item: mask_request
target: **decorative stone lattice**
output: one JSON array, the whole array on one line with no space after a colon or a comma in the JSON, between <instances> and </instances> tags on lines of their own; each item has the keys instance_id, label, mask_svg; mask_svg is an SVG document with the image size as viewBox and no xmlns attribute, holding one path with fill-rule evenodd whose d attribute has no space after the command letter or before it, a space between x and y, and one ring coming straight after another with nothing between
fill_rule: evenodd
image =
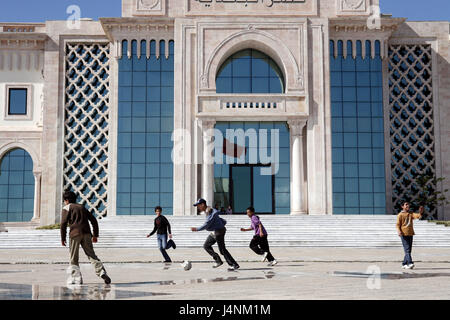
<instances>
[{"instance_id":1,"label":"decorative stone lattice","mask_svg":"<svg viewBox=\"0 0 450 320\"><path fill-rule=\"evenodd\" d=\"M109 101L110 97L109 80L109 73L110 49L109 44L68 44L66 48L66 74L65 97L65 134L64 157L64 189L70 189L77 193L82 203L98 216L106 216L108 181L107 177L108 163L109 119Z\"/></svg>"},{"instance_id":2,"label":"decorative stone lattice","mask_svg":"<svg viewBox=\"0 0 450 320\"><path fill-rule=\"evenodd\" d=\"M421 174L435 175L435 153L432 82L432 54L430 45L391 45L389 50L390 125L391 151L392 191L394 210L399 211L402 201L415 201L419 191L414 179ZM429 208L431 216L435 217L437 208ZM430 184L428 187L435 190L436 186Z\"/></svg>"}]
</instances>

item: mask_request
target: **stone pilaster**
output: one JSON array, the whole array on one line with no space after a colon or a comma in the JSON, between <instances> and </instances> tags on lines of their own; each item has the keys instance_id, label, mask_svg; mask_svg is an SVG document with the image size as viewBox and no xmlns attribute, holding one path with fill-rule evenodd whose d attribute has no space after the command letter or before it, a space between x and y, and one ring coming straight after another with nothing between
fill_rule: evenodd
<instances>
[{"instance_id":1,"label":"stone pilaster","mask_svg":"<svg viewBox=\"0 0 450 320\"><path fill-rule=\"evenodd\" d=\"M290 129L291 141L291 215L296 215L307 214L307 191L305 187L305 174L304 161L305 157L304 152L304 136L303 132L307 122L306 120L290 120L288 123Z\"/></svg>"},{"instance_id":2,"label":"stone pilaster","mask_svg":"<svg viewBox=\"0 0 450 320\"><path fill-rule=\"evenodd\" d=\"M208 205L213 205L214 197L214 153L213 155L214 147L214 127L217 121L213 120L201 120L200 124L202 131L203 142L202 183L202 197L207 201Z\"/></svg>"},{"instance_id":3,"label":"stone pilaster","mask_svg":"<svg viewBox=\"0 0 450 320\"><path fill-rule=\"evenodd\" d=\"M34 212L33 216L32 221L40 221L40 216L41 216L40 212L41 196L41 182L42 172L40 171L35 171L33 172L35 180L34 202Z\"/></svg>"}]
</instances>

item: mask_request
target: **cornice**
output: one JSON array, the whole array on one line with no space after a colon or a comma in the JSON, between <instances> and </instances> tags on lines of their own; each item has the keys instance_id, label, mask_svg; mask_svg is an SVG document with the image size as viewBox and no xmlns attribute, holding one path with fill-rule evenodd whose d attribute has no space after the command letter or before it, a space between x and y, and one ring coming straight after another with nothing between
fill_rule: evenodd
<instances>
[{"instance_id":1,"label":"cornice","mask_svg":"<svg viewBox=\"0 0 450 320\"><path fill-rule=\"evenodd\" d=\"M330 33L334 34L339 33L359 33L363 32L368 33L374 33L393 32L397 30L400 25L404 23L408 19L404 18L380 18L380 28L369 28L368 23L367 17L341 17L339 18L330 18L329 23Z\"/></svg>"},{"instance_id":2,"label":"cornice","mask_svg":"<svg viewBox=\"0 0 450 320\"><path fill-rule=\"evenodd\" d=\"M127 36L134 34L139 37L140 36L144 38L146 33L155 32L167 32L174 33L174 27L175 19L146 17L133 17L131 18L101 18L99 19L106 35L110 41L114 41L123 36Z\"/></svg>"},{"instance_id":3,"label":"cornice","mask_svg":"<svg viewBox=\"0 0 450 320\"><path fill-rule=\"evenodd\" d=\"M17 49L32 50L43 49L46 41L49 37L43 33L0 33L0 49Z\"/></svg>"}]
</instances>

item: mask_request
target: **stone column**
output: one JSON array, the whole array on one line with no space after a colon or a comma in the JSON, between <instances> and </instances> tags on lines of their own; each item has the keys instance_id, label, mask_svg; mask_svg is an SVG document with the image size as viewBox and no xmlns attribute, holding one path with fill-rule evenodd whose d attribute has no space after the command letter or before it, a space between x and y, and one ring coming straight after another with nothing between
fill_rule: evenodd
<instances>
[{"instance_id":1,"label":"stone column","mask_svg":"<svg viewBox=\"0 0 450 320\"><path fill-rule=\"evenodd\" d=\"M41 193L41 178L42 174L39 170L39 172L33 172L35 180L34 202L34 211L32 221L39 221L40 219L40 213Z\"/></svg>"},{"instance_id":2,"label":"stone column","mask_svg":"<svg viewBox=\"0 0 450 320\"><path fill-rule=\"evenodd\" d=\"M290 127L291 145L291 215L296 215L307 214L306 202L307 196L307 188L305 184L305 178L304 159L305 159L303 143L303 131L306 125L307 119L303 120L292 120L288 121L289 129Z\"/></svg>"},{"instance_id":3,"label":"stone column","mask_svg":"<svg viewBox=\"0 0 450 320\"><path fill-rule=\"evenodd\" d=\"M202 197L206 200L208 205L212 207L214 200L214 138L214 127L217 121L213 120L201 120L200 123L202 130L203 143L202 172L202 186L201 191Z\"/></svg>"}]
</instances>

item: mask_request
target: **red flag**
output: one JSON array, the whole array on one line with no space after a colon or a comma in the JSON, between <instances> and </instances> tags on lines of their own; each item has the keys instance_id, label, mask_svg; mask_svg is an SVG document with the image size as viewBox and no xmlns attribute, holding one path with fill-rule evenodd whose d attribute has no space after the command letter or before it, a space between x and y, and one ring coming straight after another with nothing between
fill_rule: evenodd
<instances>
[{"instance_id":1,"label":"red flag","mask_svg":"<svg viewBox=\"0 0 450 320\"><path fill-rule=\"evenodd\" d=\"M222 149L223 154L230 157L239 158L244 154L246 155L247 153L247 148L243 147L231 142L225 138L223 140L223 151Z\"/></svg>"}]
</instances>

